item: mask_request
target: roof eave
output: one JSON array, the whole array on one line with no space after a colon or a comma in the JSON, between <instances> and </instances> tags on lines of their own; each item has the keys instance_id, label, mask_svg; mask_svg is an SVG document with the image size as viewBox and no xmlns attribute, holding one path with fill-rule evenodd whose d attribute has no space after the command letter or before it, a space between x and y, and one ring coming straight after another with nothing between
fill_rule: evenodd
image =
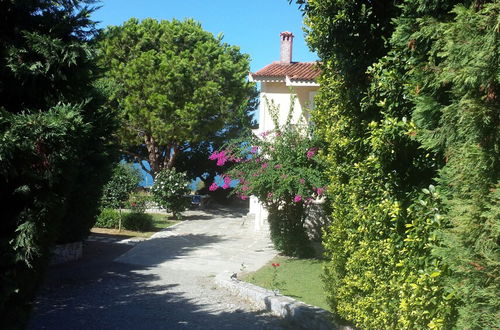
<instances>
[{"instance_id":1,"label":"roof eave","mask_svg":"<svg viewBox=\"0 0 500 330\"><path fill-rule=\"evenodd\" d=\"M294 87L309 86L313 87L317 87L321 86L317 83L315 79L302 79L298 78L298 79L291 78L288 76L285 77L286 86Z\"/></svg>"}]
</instances>

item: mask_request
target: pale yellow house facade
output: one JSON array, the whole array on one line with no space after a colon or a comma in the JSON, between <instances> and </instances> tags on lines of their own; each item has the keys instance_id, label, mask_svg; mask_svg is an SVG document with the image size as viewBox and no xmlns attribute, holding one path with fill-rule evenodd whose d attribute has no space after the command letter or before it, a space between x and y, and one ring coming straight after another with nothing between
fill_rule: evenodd
<instances>
[{"instance_id":1,"label":"pale yellow house facade","mask_svg":"<svg viewBox=\"0 0 500 330\"><path fill-rule=\"evenodd\" d=\"M285 124L288 115L293 101L292 123L297 124L307 124L309 120L310 110L314 108L314 97L319 89L319 85L317 79L321 72L316 62L292 62L293 39L294 35L290 32L282 32L280 35L280 61L273 62L262 69L254 73L250 73L249 77L250 81L256 82L260 83L259 127L253 131L255 135L259 136L268 131L273 130L275 126L270 113L270 106L279 109L278 120L279 125ZM255 229L259 230L263 228L266 222L267 216L266 210L255 196L251 196L249 214L255 215Z\"/></svg>"}]
</instances>

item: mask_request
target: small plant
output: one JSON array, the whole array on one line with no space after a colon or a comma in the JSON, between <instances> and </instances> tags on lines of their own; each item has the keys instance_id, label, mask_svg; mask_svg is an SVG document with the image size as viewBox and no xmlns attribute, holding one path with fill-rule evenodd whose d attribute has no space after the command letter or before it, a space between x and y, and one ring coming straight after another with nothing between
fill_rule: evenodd
<instances>
[{"instance_id":1,"label":"small plant","mask_svg":"<svg viewBox=\"0 0 500 330\"><path fill-rule=\"evenodd\" d=\"M175 168L171 169L165 169L159 172L155 177L153 186L151 188L151 192L156 203L167 210L173 213L173 219L181 219L181 212L187 208L189 201L185 196L189 194L190 190L188 186L188 181L185 173L180 172L176 172Z\"/></svg>"},{"instance_id":2,"label":"small plant","mask_svg":"<svg viewBox=\"0 0 500 330\"><path fill-rule=\"evenodd\" d=\"M108 208L118 208L121 216L121 211L126 205L126 202L134 189L138 186L141 179L140 172L130 164L122 163L118 163L114 169L111 179L106 184L103 189L103 195L101 201L101 206ZM121 230L121 217L119 218L118 228Z\"/></svg>"},{"instance_id":3,"label":"small plant","mask_svg":"<svg viewBox=\"0 0 500 330\"><path fill-rule=\"evenodd\" d=\"M278 270L280 266L280 263L272 263L273 271L273 272L270 285L272 290L273 291L275 295L279 294L280 290L284 285L285 284L284 281L279 281L278 278Z\"/></svg>"}]
</instances>

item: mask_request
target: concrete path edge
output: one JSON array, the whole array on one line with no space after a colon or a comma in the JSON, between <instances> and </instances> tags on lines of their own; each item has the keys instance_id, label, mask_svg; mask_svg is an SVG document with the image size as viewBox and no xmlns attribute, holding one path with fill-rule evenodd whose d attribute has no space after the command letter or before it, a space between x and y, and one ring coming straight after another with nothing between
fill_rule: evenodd
<instances>
[{"instance_id":1,"label":"concrete path edge","mask_svg":"<svg viewBox=\"0 0 500 330\"><path fill-rule=\"evenodd\" d=\"M296 326L303 329L332 330L330 329L341 330L355 330L355 328L339 324L335 319L335 315L321 308L309 305L289 297L281 295L277 295L272 291L231 277L232 273L224 272L218 274L215 278L216 285L225 289L233 294L248 300L252 302L259 307L268 311L292 323Z\"/></svg>"}]
</instances>

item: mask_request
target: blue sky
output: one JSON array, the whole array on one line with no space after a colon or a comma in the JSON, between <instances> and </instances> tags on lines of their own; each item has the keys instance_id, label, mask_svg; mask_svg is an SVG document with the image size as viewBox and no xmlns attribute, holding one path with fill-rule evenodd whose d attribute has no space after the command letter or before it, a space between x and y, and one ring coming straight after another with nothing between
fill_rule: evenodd
<instances>
[{"instance_id":1,"label":"blue sky","mask_svg":"<svg viewBox=\"0 0 500 330\"><path fill-rule=\"evenodd\" d=\"M135 17L141 19L151 17L160 20L192 18L200 22L205 30L209 31L216 35L222 32L224 36L224 41L230 44L239 46L242 52L251 55L251 71L255 72L270 63L279 59L279 33L283 31L291 31L295 35L293 51L293 61L312 61L317 60L317 56L310 51L305 42L302 27L302 15L295 4L289 4L287 0L146 0L102 0L100 5L103 6L93 14L92 18L100 23L99 27L103 28L109 25L119 25L130 18Z\"/></svg>"}]
</instances>

